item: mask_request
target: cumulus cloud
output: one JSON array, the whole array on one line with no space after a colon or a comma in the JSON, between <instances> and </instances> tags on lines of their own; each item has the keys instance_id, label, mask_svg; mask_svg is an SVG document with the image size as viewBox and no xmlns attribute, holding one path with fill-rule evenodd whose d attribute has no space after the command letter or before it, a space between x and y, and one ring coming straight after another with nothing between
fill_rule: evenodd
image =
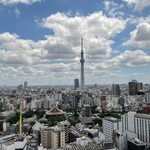
<instances>
[{"instance_id":1,"label":"cumulus cloud","mask_svg":"<svg viewBox=\"0 0 150 150\"><path fill-rule=\"evenodd\" d=\"M1 62L0 75L2 76L5 74L10 77L12 73L14 78L20 77L21 81L21 76L25 79L33 80L37 81L36 78L43 80L52 80L51 84L55 81L58 85L58 80L64 80L65 78L71 80L74 78L79 77L80 67L80 53L81 49L80 44L80 38L83 37L85 57L86 61L85 66L85 72L86 76L95 76L99 77L99 75L104 74L108 74L108 69L119 68L123 66L130 67L145 65L150 63L150 56L141 50L133 51L126 51L123 53L113 58L111 58L113 39L116 35L123 31L126 25L126 21L119 19L115 18L107 17L101 12L96 12L87 16L69 16L65 14L59 13L54 14L42 20L41 25L42 26L53 30L54 35L47 35L44 40L36 41L20 39L19 35L8 33L8 32L0 34L0 64ZM138 40L141 40L143 35L138 34ZM146 31L148 32L149 28L148 27ZM141 27L137 27L136 31L137 29ZM147 39L149 38L147 35Z\"/></svg>"},{"instance_id":2,"label":"cumulus cloud","mask_svg":"<svg viewBox=\"0 0 150 150\"><path fill-rule=\"evenodd\" d=\"M135 30L130 33L130 40L128 40L128 41L123 44L125 45L129 45L140 48L149 48L150 46L150 24L146 22L142 22L138 24Z\"/></svg>"},{"instance_id":3,"label":"cumulus cloud","mask_svg":"<svg viewBox=\"0 0 150 150\"><path fill-rule=\"evenodd\" d=\"M94 70L93 70L89 68L87 68L91 71L90 72L98 70L105 71L110 71L118 69L121 69L122 67L131 68L141 66L145 66L150 64L150 56L143 51L141 50L137 50L133 51L129 50L126 50L126 51L110 59L108 59L100 63L96 64L91 64L91 66L94 66Z\"/></svg>"},{"instance_id":4,"label":"cumulus cloud","mask_svg":"<svg viewBox=\"0 0 150 150\"><path fill-rule=\"evenodd\" d=\"M27 4L31 4L42 1L40 0L0 0L0 4L7 5L17 4L20 3Z\"/></svg>"},{"instance_id":5,"label":"cumulus cloud","mask_svg":"<svg viewBox=\"0 0 150 150\"><path fill-rule=\"evenodd\" d=\"M62 36L67 38L68 36L68 39L72 37L81 37L90 35L94 36L98 36L107 37L105 38L113 37L117 34L121 32L125 27L125 21L120 19L114 18L109 18L105 16L102 12L96 12L92 14L91 14L88 16L80 16L70 17L65 14L61 13L58 13L51 15L43 20L42 25L44 27L46 27L54 30L56 36L57 35ZM116 25L117 23L117 27Z\"/></svg>"},{"instance_id":6,"label":"cumulus cloud","mask_svg":"<svg viewBox=\"0 0 150 150\"><path fill-rule=\"evenodd\" d=\"M135 34L135 40L138 41L145 41L150 40L150 24L144 23L142 23L138 25L137 30Z\"/></svg>"},{"instance_id":7,"label":"cumulus cloud","mask_svg":"<svg viewBox=\"0 0 150 150\"><path fill-rule=\"evenodd\" d=\"M130 51L132 50L128 50L123 53L117 56L112 59L109 60L105 63L110 67L123 67L121 66L132 67L141 66L150 64L150 56L145 53L144 51L140 50Z\"/></svg>"},{"instance_id":8,"label":"cumulus cloud","mask_svg":"<svg viewBox=\"0 0 150 150\"><path fill-rule=\"evenodd\" d=\"M124 30L126 23L126 21L120 19L114 18L109 18L105 16L102 12L96 12L87 16L69 16L63 13L59 13L53 14L46 18L42 20L41 25L43 27L49 28L53 30L54 32L54 36L51 36L47 38L50 43L61 38L61 40L59 40L59 42L58 47L59 45L68 52L69 49L73 51L70 53L66 52L70 55L75 54L73 53L79 54L80 50L80 38L83 37L85 44L86 57L93 59L104 59L109 57L112 51L111 46L113 43L113 41L109 39L113 37L114 37L119 33ZM50 46L49 48L49 49L51 53ZM48 48L48 43L47 46Z\"/></svg>"},{"instance_id":9,"label":"cumulus cloud","mask_svg":"<svg viewBox=\"0 0 150 150\"><path fill-rule=\"evenodd\" d=\"M104 7L105 5L104 9L106 13L110 16L115 17L119 17L117 16L121 17L124 16L124 13L120 10L125 6L121 5L120 5L112 0L105 0L104 3Z\"/></svg>"},{"instance_id":10,"label":"cumulus cloud","mask_svg":"<svg viewBox=\"0 0 150 150\"><path fill-rule=\"evenodd\" d=\"M148 0L122 0L128 3L128 5L134 6L134 11L142 11L145 7L149 7L150 5L150 1Z\"/></svg>"},{"instance_id":11,"label":"cumulus cloud","mask_svg":"<svg viewBox=\"0 0 150 150\"><path fill-rule=\"evenodd\" d=\"M41 47L46 51L46 55L44 57L48 59L54 60L55 59L61 59L59 60L68 59L74 59L77 54L76 55L72 45L68 42L62 38L60 37L56 37L56 38L52 36L49 36L45 39L47 40L41 41L39 41L38 44L41 49Z\"/></svg>"},{"instance_id":12,"label":"cumulus cloud","mask_svg":"<svg viewBox=\"0 0 150 150\"><path fill-rule=\"evenodd\" d=\"M36 63L40 61L40 57L43 55L43 51L40 49L36 48L36 43L31 40L26 40L20 39L18 35L14 34L11 34L7 32L5 33L0 34L0 46L1 44L0 53L0 62L3 63L9 64L11 65L15 64L22 65L32 64Z\"/></svg>"}]
</instances>

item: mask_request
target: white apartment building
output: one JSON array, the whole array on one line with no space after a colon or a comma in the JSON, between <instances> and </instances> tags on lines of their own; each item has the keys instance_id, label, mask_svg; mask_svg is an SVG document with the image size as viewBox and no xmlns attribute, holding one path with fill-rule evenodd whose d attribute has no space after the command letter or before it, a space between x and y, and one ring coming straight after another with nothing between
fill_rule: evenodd
<instances>
[{"instance_id":1,"label":"white apartment building","mask_svg":"<svg viewBox=\"0 0 150 150\"><path fill-rule=\"evenodd\" d=\"M44 111L46 108L48 111L49 107L49 102L46 98L44 101L43 99L43 107Z\"/></svg>"},{"instance_id":2,"label":"white apartment building","mask_svg":"<svg viewBox=\"0 0 150 150\"><path fill-rule=\"evenodd\" d=\"M27 148L27 137L23 137L22 139L18 139L18 135L16 134L11 134L13 135L8 135L1 138L0 139L0 150L26 150Z\"/></svg>"},{"instance_id":3,"label":"white apartment building","mask_svg":"<svg viewBox=\"0 0 150 150\"><path fill-rule=\"evenodd\" d=\"M115 130L113 133L113 141L115 142L115 146L119 149L117 150L125 150L126 148L125 141L125 137L121 131Z\"/></svg>"},{"instance_id":4,"label":"white apartment building","mask_svg":"<svg viewBox=\"0 0 150 150\"><path fill-rule=\"evenodd\" d=\"M127 130L133 131L134 133L134 114L135 116L136 112L128 112L128 113L121 116L122 128L122 132L126 131Z\"/></svg>"},{"instance_id":5,"label":"white apartment building","mask_svg":"<svg viewBox=\"0 0 150 150\"><path fill-rule=\"evenodd\" d=\"M146 104L150 103L150 91L146 91L145 94L145 102Z\"/></svg>"},{"instance_id":6,"label":"white apartment building","mask_svg":"<svg viewBox=\"0 0 150 150\"><path fill-rule=\"evenodd\" d=\"M39 108L40 110L42 107L42 101L38 100L32 100L31 103L31 108L30 106L31 110Z\"/></svg>"},{"instance_id":7,"label":"white apartment building","mask_svg":"<svg viewBox=\"0 0 150 150\"><path fill-rule=\"evenodd\" d=\"M112 137L113 134L113 131L116 130L120 130L121 128L121 121L118 120L118 119L111 117L104 117L102 120L103 134L105 135L106 139L112 139L113 135Z\"/></svg>"},{"instance_id":8,"label":"white apartment building","mask_svg":"<svg viewBox=\"0 0 150 150\"><path fill-rule=\"evenodd\" d=\"M137 138L141 140L141 141L145 143L149 146L150 146L150 115L144 114L139 114L135 112L128 112L128 113L121 116L122 128L122 130L123 132L128 130L133 132L137 134Z\"/></svg>"},{"instance_id":9,"label":"white apartment building","mask_svg":"<svg viewBox=\"0 0 150 150\"><path fill-rule=\"evenodd\" d=\"M134 123L134 127L135 131L137 134L138 139L139 139L143 142L147 144L149 147L150 145L150 115L144 114L135 114Z\"/></svg>"}]
</instances>

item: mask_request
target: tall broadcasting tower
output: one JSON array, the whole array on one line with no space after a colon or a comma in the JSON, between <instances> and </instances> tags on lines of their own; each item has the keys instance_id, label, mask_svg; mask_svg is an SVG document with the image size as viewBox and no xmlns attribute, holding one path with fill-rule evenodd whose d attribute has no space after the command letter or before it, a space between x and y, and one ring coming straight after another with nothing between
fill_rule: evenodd
<instances>
[{"instance_id":1,"label":"tall broadcasting tower","mask_svg":"<svg viewBox=\"0 0 150 150\"><path fill-rule=\"evenodd\" d=\"M83 38L81 38L81 57L80 61L81 65L81 83L80 87L81 85L81 90L84 90L85 86L84 75L84 62L85 62L84 58L83 45Z\"/></svg>"}]
</instances>

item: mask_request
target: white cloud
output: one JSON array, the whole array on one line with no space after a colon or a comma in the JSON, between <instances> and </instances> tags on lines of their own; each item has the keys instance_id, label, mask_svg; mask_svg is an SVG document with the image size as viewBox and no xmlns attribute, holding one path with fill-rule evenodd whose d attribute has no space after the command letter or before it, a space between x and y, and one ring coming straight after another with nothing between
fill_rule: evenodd
<instances>
[{"instance_id":1,"label":"white cloud","mask_svg":"<svg viewBox=\"0 0 150 150\"><path fill-rule=\"evenodd\" d=\"M33 64L41 61L40 58L43 54L43 50L36 48L36 43L30 40L26 40L20 39L18 35L14 34L12 34L5 32L7 33L4 33L0 34L0 43L1 47L0 50L0 62L2 63L11 64L9 65L18 64L18 65L20 64L22 65Z\"/></svg>"},{"instance_id":2,"label":"white cloud","mask_svg":"<svg viewBox=\"0 0 150 150\"><path fill-rule=\"evenodd\" d=\"M129 15L129 16L126 20L127 24L131 24L135 25L143 23L147 23L150 24L150 16L142 17L138 17L133 15Z\"/></svg>"},{"instance_id":3,"label":"white cloud","mask_svg":"<svg viewBox=\"0 0 150 150\"><path fill-rule=\"evenodd\" d=\"M16 15L17 18L19 18L20 14L21 14L19 9L17 8L15 8L15 11L14 11Z\"/></svg>"},{"instance_id":4,"label":"white cloud","mask_svg":"<svg viewBox=\"0 0 150 150\"><path fill-rule=\"evenodd\" d=\"M128 40L128 41L123 44L125 45L129 45L140 48L149 48L150 46L150 24L146 22L142 22L138 24L135 30L130 33L130 40Z\"/></svg>"},{"instance_id":5,"label":"white cloud","mask_svg":"<svg viewBox=\"0 0 150 150\"><path fill-rule=\"evenodd\" d=\"M150 6L150 0L122 0L128 3L128 5L134 6L134 11L141 11L145 8Z\"/></svg>"},{"instance_id":6,"label":"white cloud","mask_svg":"<svg viewBox=\"0 0 150 150\"><path fill-rule=\"evenodd\" d=\"M143 17L137 17L138 24L142 23L146 23L150 24L150 14L149 16Z\"/></svg>"},{"instance_id":7,"label":"white cloud","mask_svg":"<svg viewBox=\"0 0 150 150\"><path fill-rule=\"evenodd\" d=\"M128 50L123 53L117 56L112 59L111 59L106 62L107 66L112 68L115 67L123 67L121 66L132 67L141 66L150 64L150 56L145 53L144 51L140 50L130 51L132 50Z\"/></svg>"},{"instance_id":8,"label":"white cloud","mask_svg":"<svg viewBox=\"0 0 150 150\"><path fill-rule=\"evenodd\" d=\"M87 67L90 72L94 72L98 70L105 71L110 71L110 72L114 70L119 69L121 70L123 68L121 67L126 68L132 68L141 66L145 66L150 65L150 55L146 54L144 51L140 50L130 51L132 50L126 50L126 51L110 59L108 59L102 62L96 64L94 63L88 64L86 65L93 66L95 67L93 68Z\"/></svg>"},{"instance_id":9,"label":"white cloud","mask_svg":"<svg viewBox=\"0 0 150 150\"><path fill-rule=\"evenodd\" d=\"M17 4L20 3L27 4L31 4L42 1L40 0L0 0L0 4L7 5Z\"/></svg>"},{"instance_id":10,"label":"white cloud","mask_svg":"<svg viewBox=\"0 0 150 150\"><path fill-rule=\"evenodd\" d=\"M54 31L54 35L47 35L44 40L39 41L35 42L31 40L27 40L21 39L17 34L4 33L0 34L0 61L1 65L0 72L0 77L5 75L14 79L23 80L27 80L33 83L38 81L46 84L46 81L48 81L52 84L58 84L62 82L72 82L74 78L79 77L80 67L80 39L82 36L84 40L85 64L85 72L86 78L96 77L99 78L100 74L104 79L108 73L108 70L112 70L123 66L130 67L145 65L150 63L150 56L145 53L141 50L133 51L126 51L123 53L113 58L111 58L113 40L111 39L114 37L122 31L123 31L126 25L126 21L120 19L114 18L109 18L102 14L102 12L96 12L88 16L78 16L70 17L62 13L58 13L51 15L43 20L41 24L44 27L50 28Z\"/></svg>"},{"instance_id":11,"label":"white cloud","mask_svg":"<svg viewBox=\"0 0 150 150\"><path fill-rule=\"evenodd\" d=\"M135 40L138 41L150 41L150 24L146 23L142 23L138 25L137 28L135 35Z\"/></svg>"},{"instance_id":12,"label":"white cloud","mask_svg":"<svg viewBox=\"0 0 150 150\"><path fill-rule=\"evenodd\" d=\"M76 16L72 17L62 13L58 13L51 15L43 20L41 24L41 26L52 29L54 32L54 36L51 36L47 37L47 42L42 44L44 44L49 50L48 52L49 54L53 53L50 47L51 46L53 46L52 42L58 41L56 45L61 47L63 53L63 50L66 55L65 51L66 51L70 57L70 58L75 57L75 54L79 56L80 50L80 38L83 37L85 43L84 46L86 57L91 59L102 60L109 57L112 51L111 46L113 42L110 38L114 37L119 33L124 30L126 23L126 21L120 19L114 18L109 18L105 16L102 12L96 12L87 16ZM65 55L61 57L69 57ZM54 50L57 47L53 47ZM69 54L69 50L70 48L70 52ZM56 56L59 57L59 55Z\"/></svg>"},{"instance_id":13,"label":"white cloud","mask_svg":"<svg viewBox=\"0 0 150 150\"><path fill-rule=\"evenodd\" d=\"M46 53L44 57L48 59L54 60L55 59L59 59L57 60L62 59L60 60L67 59L73 59L75 58L77 54L76 54L74 49L72 45L67 41L60 37L47 36L46 40L42 41L40 41L37 43L39 47L40 48L44 49Z\"/></svg>"},{"instance_id":14,"label":"white cloud","mask_svg":"<svg viewBox=\"0 0 150 150\"><path fill-rule=\"evenodd\" d=\"M104 9L107 14L112 17L120 17L124 16L124 14L121 10L124 6L122 4L120 5L112 0L105 0L104 3L104 7L105 5Z\"/></svg>"},{"instance_id":15,"label":"white cloud","mask_svg":"<svg viewBox=\"0 0 150 150\"><path fill-rule=\"evenodd\" d=\"M42 25L44 27L46 27L54 30L56 36L68 37L68 39L72 37L72 36L76 38L86 36L91 36L91 35L96 37L97 36L109 38L109 37L113 37L117 34L124 30L126 22L123 20L115 18L109 18L105 16L102 12L96 12L92 14L91 14L88 16L80 16L70 17L62 13L58 13L51 15L43 20ZM117 23L117 27L116 25Z\"/></svg>"}]
</instances>

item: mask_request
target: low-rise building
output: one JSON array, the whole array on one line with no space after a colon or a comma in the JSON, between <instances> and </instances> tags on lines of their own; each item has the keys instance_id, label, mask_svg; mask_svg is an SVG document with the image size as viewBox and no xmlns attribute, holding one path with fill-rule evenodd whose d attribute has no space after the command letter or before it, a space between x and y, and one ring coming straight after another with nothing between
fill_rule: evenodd
<instances>
[{"instance_id":1,"label":"low-rise building","mask_svg":"<svg viewBox=\"0 0 150 150\"><path fill-rule=\"evenodd\" d=\"M128 139L128 145L127 143L128 147L128 150L145 150L146 146L147 145L138 139L136 138L132 139Z\"/></svg>"}]
</instances>

